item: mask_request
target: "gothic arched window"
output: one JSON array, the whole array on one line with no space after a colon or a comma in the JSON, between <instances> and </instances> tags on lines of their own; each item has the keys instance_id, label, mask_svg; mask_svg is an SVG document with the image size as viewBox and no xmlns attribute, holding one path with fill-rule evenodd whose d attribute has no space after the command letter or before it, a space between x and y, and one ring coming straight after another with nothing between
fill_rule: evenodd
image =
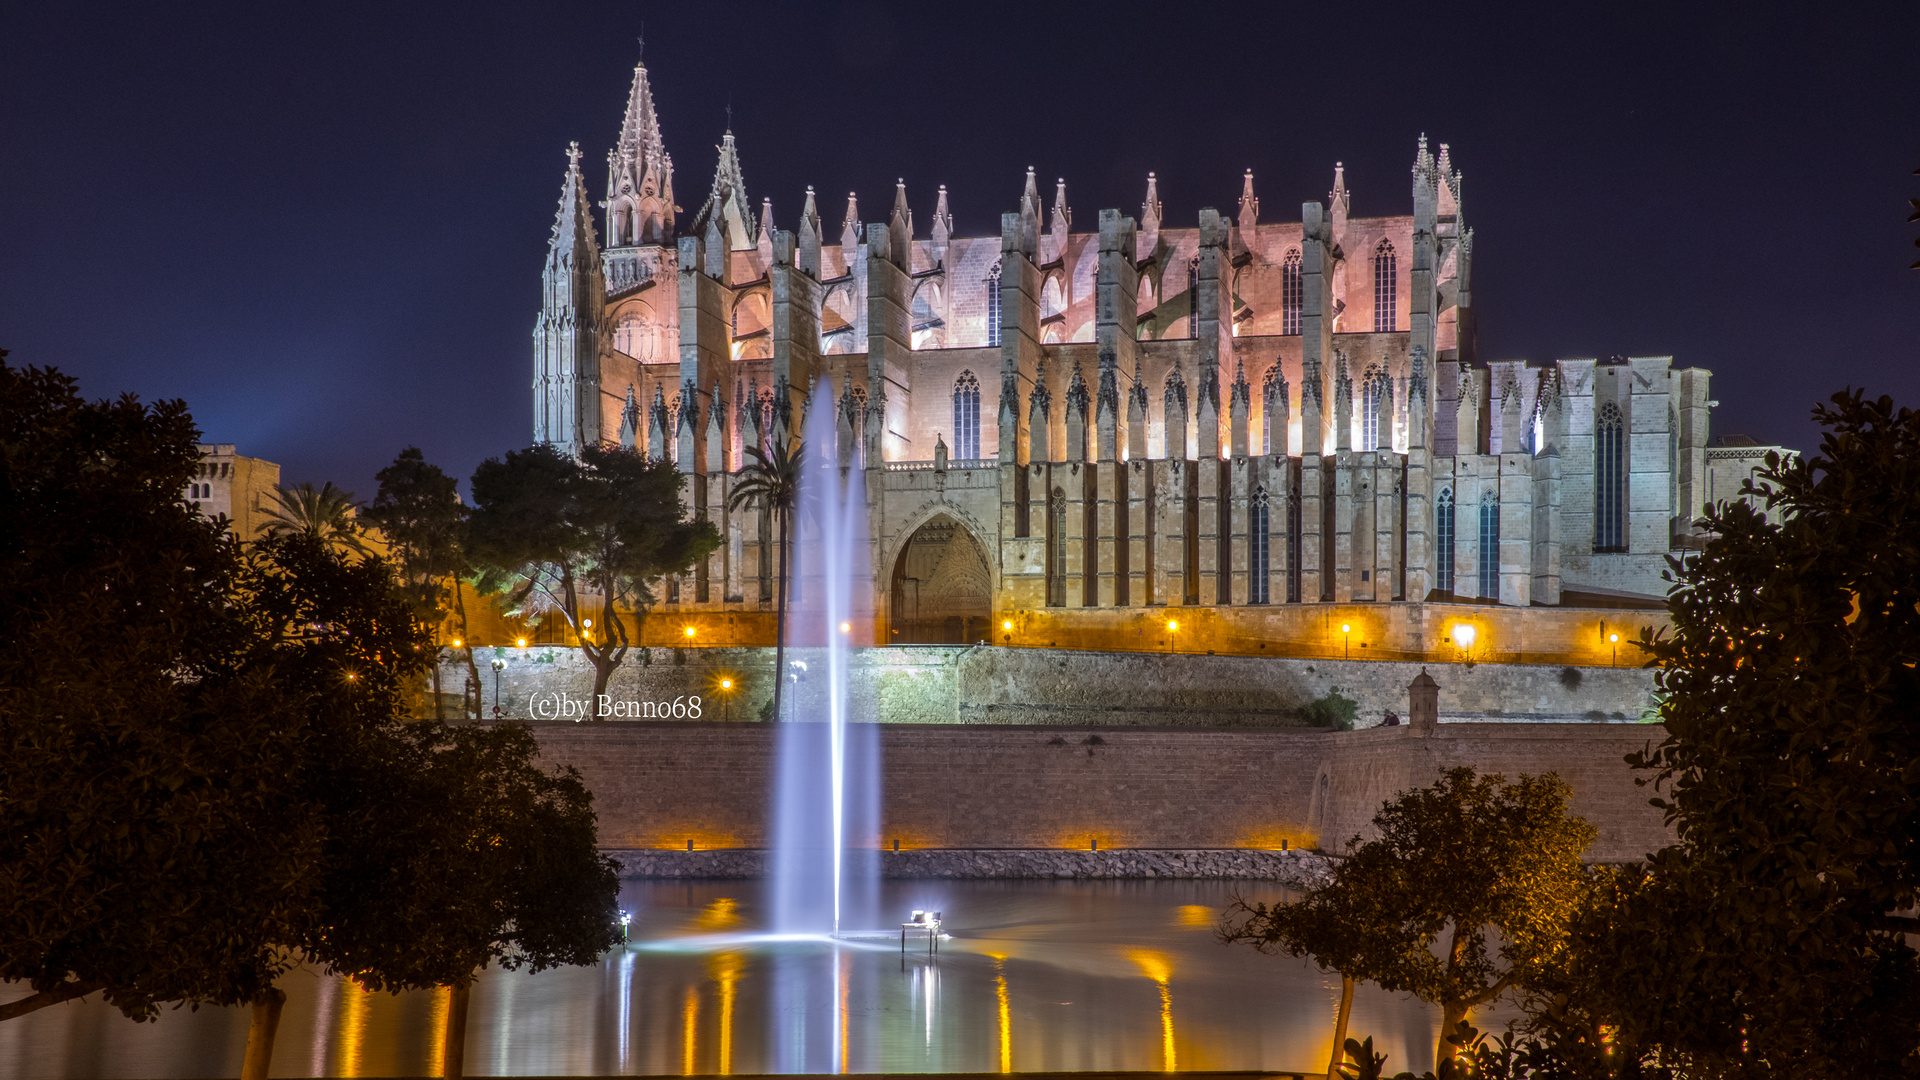
<instances>
[{"instance_id":1,"label":"gothic arched window","mask_svg":"<svg viewBox=\"0 0 1920 1080\"><path fill-rule=\"evenodd\" d=\"M987 318L987 345L992 346L999 346L1002 340L1001 319L1002 314L1001 297L1001 266L997 261L989 269L986 280Z\"/></svg>"},{"instance_id":2,"label":"gothic arched window","mask_svg":"<svg viewBox=\"0 0 1920 1080\"><path fill-rule=\"evenodd\" d=\"M1500 539L1500 511L1498 495L1491 491L1483 493L1480 509L1480 520L1478 562L1479 594L1482 598L1497 599L1499 595Z\"/></svg>"},{"instance_id":3,"label":"gothic arched window","mask_svg":"<svg viewBox=\"0 0 1920 1080\"><path fill-rule=\"evenodd\" d=\"M1063 489L1056 488L1052 491L1049 503L1048 526L1050 533L1048 547L1047 601L1049 606L1062 607L1066 602L1066 498Z\"/></svg>"},{"instance_id":4,"label":"gothic arched window","mask_svg":"<svg viewBox=\"0 0 1920 1080\"><path fill-rule=\"evenodd\" d=\"M1397 262L1393 246L1386 240L1382 240L1374 252L1374 332L1390 332L1397 328Z\"/></svg>"},{"instance_id":5,"label":"gothic arched window","mask_svg":"<svg viewBox=\"0 0 1920 1080\"><path fill-rule=\"evenodd\" d=\"M1268 604L1270 595L1269 580L1270 569L1269 554L1269 515L1268 496L1263 486L1253 492L1249 517L1249 581L1248 602L1252 604Z\"/></svg>"},{"instance_id":6,"label":"gothic arched window","mask_svg":"<svg viewBox=\"0 0 1920 1080\"><path fill-rule=\"evenodd\" d=\"M1391 381L1383 370L1376 366L1369 368L1362 381L1362 419L1359 450L1371 450L1390 449L1392 444L1391 434L1393 405Z\"/></svg>"},{"instance_id":7,"label":"gothic arched window","mask_svg":"<svg viewBox=\"0 0 1920 1080\"><path fill-rule=\"evenodd\" d=\"M1624 420L1616 404L1609 402L1601 410L1595 427L1595 529L1594 548L1596 552L1626 552L1626 445Z\"/></svg>"},{"instance_id":8,"label":"gothic arched window","mask_svg":"<svg viewBox=\"0 0 1920 1080\"><path fill-rule=\"evenodd\" d=\"M1301 331L1302 291L1301 256L1297 248L1286 252L1282 266L1282 320L1281 334L1286 335L1299 335Z\"/></svg>"},{"instance_id":9,"label":"gothic arched window","mask_svg":"<svg viewBox=\"0 0 1920 1080\"><path fill-rule=\"evenodd\" d=\"M954 458L970 460L980 458L980 387L976 376L969 370L964 370L956 380L952 397L952 418L954 438Z\"/></svg>"},{"instance_id":10,"label":"gothic arched window","mask_svg":"<svg viewBox=\"0 0 1920 1080\"><path fill-rule=\"evenodd\" d=\"M1455 504L1452 489L1444 488L1439 492L1436 502L1436 531L1435 588L1442 592L1451 594L1454 589L1455 569Z\"/></svg>"},{"instance_id":11,"label":"gothic arched window","mask_svg":"<svg viewBox=\"0 0 1920 1080\"><path fill-rule=\"evenodd\" d=\"M1283 398L1280 386L1281 373L1277 363L1268 368L1263 378L1262 392L1261 454L1266 455L1273 454L1276 432L1284 449L1286 434L1288 404Z\"/></svg>"}]
</instances>

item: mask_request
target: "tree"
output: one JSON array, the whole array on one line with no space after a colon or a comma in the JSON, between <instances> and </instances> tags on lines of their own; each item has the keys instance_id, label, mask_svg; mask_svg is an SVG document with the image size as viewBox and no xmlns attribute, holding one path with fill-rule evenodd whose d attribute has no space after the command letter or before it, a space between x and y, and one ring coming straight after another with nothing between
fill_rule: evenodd
<instances>
[{"instance_id":1,"label":"tree","mask_svg":"<svg viewBox=\"0 0 1920 1080\"><path fill-rule=\"evenodd\" d=\"M465 508L460 501L455 480L427 461L417 447L408 446L377 476L379 491L364 518L382 532L423 624L438 628L451 612L460 635L456 646L466 663L468 678L463 694L465 716L480 717L482 686L473 653L464 602L463 576L470 572L465 551ZM440 718L441 666L436 662L432 666L436 718Z\"/></svg>"},{"instance_id":2,"label":"tree","mask_svg":"<svg viewBox=\"0 0 1920 1080\"><path fill-rule=\"evenodd\" d=\"M340 490L327 482L317 490L310 482L291 487L277 485L271 496L271 504L263 508L264 520L259 529L263 536L306 535L345 553L363 555L370 551L355 519L356 507L351 493Z\"/></svg>"},{"instance_id":3,"label":"tree","mask_svg":"<svg viewBox=\"0 0 1920 1080\"><path fill-rule=\"evenodd\" d=\"M1588 887L1580 856L1596 834L1590 824L1567 813L1569 790L1553 773L1508 784L1499 775L1477 776L1469 768L1455 768L1430 787L1400 793L1373 818L1380 838L1361 844L1356 836L1327 885L1309 891L1298 903L1269 905L1237 899L1220 933L1223 941L1248 943L1263 951L1313 957L1321 966L1441 1005L1443 1037L1468 1020L1473 1009L1540 980L1564 952L1568 929ZM1450 1061L1459 1047L1442 1037L1436 1048L1436 1060Z\"/></svg>"},{"instance_id":4,"label":"tree","mask_svg":"<svg viewBox=\"0 0 1920 1080\"><path fill-rule=\"evenodd\" d=\"M776 582L776 659L772 716L779 720L785 673L784 648L787 607L789 557L793 514L798 498L804 447L798 443L788 446L784 440L776 440L769 452L756 446L746 447L746 454L751 460L739 473L729 499L730 511L752 506L773 514L779 558Z\"/></svg>"},{"instance_id":5,"label":"tree","mask_svg":"<svg viewBox=\"0 0 1920 1080\"><path fill-rule=\"evenodd\" d=\"M182 402L82 401L71 379L47 368L14 369L0 361L0 642L0 846L0 978L27 982L33 993L0 1006L0 1020L95 992L133 1019L152 1019L165 1002L236 1004L256 999L291 961L283 949L312 888L321 827L313 808L287 798L288 776L299 768L302 741L268 670L244 663L248 629L229 601L241 574L237 546L220 525L197 516L183 496L199 462L197 431Z\"/></svg>"},{"instance_id":6,"label":"tree","mask_svg":"<svg viewBox=\"0 0 1920 1080\"><path fill-rule=\"evenodd\" d=\"M488 591L504 591L511 610L521 616L559 613L576 636L595 673L592 695L597 708L611 676L625 657L633 640L620 613L623 608L641 620L654 601L654 587L663 575L686 572L720 546L719 534L711 522L690 518L679 499L687 478L664 459L649 460L631 449L594 445L583 449L577 462L545 444L482 462L470 482L475 504L469 519L470 554Z\"/></svg>"},{"instance_id":7,"label":"tree","mask_svg":"<svg viewBox=\"0 0 1920 1080\"><path fill-rule=\"evenodd\" d=\"M449 985L454 994L445 1047L446 1077L460 1076L467 995L476 970L495 962L509 969L592 963L617 942L617 865L599 853L590 795L574 769L543 770L532 734L523 724L472 727L426 722L385 731L383 753L359 755L332 776L335 832L328 849L323 931L308 944L312 956L370 988L396 991Z\"/></svg>"},{"instance_id":8,"label":"tree","mask_svg":"<svg viewBox=\"0 0 1920 1080\"><path fill-rule=\"evenodd\" d=\"M1809 460L1770 458L1743 493L1763 501L1777 521L1739 501L1713 508L1704 521L1712 536L1702 552L1672 562L1672 635L1647 639L1664 696L1665 740L1629 761L1652 772L1678 840L1603 895L1574 970L1575 996L1631 1038L1658 1045L1708 1075L1910 1075L1920 1067L1920 969L1908 935L1920 932L1912 911L1920 884L1920 729L1912 720L1920 682L1920 414L1852 391L1835 395L1813 415L1827 429L1819 453Z\"/></svg>"}]
</instances>

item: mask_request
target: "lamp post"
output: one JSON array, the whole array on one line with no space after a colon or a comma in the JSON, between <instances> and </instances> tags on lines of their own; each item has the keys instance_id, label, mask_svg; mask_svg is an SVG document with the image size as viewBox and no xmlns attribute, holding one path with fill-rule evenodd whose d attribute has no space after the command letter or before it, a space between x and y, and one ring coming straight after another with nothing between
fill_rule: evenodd
<instances>
[{"instance_id":1,"label":"lamp post","mask_svg":"<svg viewBox=\"0 0 1920 1080\"><path fill-rule=\"evenodd\" d=\"M1471 663L1471 650L1476 637L1476 631L1472 625L1464 623L1454 625L1451 634L1453 642L1462 654L1463 661Z\"/></svg>"},{"instance_id":2,"label":"lamp post","mask_svg":"<svg viewBox=\"0 0 1920 1080\"><path fill-rule=\"evenodd\" d=\"M1010 620L1003 620L1002 629L1003 627L1003 643L1010 644L1010 634L1013 628L1013 622Z\"/></svg>"},{"instance_id":3,"label":"lamp post","mask_svg":"<svg viewBox=\"0 0 1920 1080\"><path fill-rule=\"evenodd\" d=\"M1619 636L1617 633L1609 633L1608 638L1611 647L1612 655L1611 666L1617 667L1617 647Z\"/></svg>"},{"instance_id":4,"label":"lamp post","mask_svg":"<svg viewBox=\"0 0 1920 1080\"><path fill-rule=\"evenodd\" d=\"M723 677L720 681L720 690L723 701L723 719L730 722L730 705L733 694L734 682L731 677Z\"/></svg>"},{"instance_id":5,"label":"lamp post","mask_svg":"<svg viewBox=\"0 0 1920 1080\"><path fill-rule=\"evenodd\" d=\"M1168 635L1169 655L1174 654L1175 650L1174 640L1179 625L1177 620L1169 620L1167 624Z\"/></svg>"},{"instance_id":6,"label":"lamp post","mask_svg":"<svg viewBox=\"0 0 1920 1080\"><path fill-rule=\"evenodd\" d=\"M495 701L493 712L496 719L500 718L501 714L500 703L500 677L501 673L507 665L504 659L496 657L489 663L495 675Z\"/></svg>"},{"instance_id":7,"label":"lamp post","mask_svg":"<svg viewBox=\"0 0 1920 1080\"><path fill-rule=\"evenodd\" d=\"M1351 643L1350 636L1352 628L1348 622L1341 625L1341 632L1343 636L1343 659L1350 659L1350 651Z\"/></svg>"}]
</instances>

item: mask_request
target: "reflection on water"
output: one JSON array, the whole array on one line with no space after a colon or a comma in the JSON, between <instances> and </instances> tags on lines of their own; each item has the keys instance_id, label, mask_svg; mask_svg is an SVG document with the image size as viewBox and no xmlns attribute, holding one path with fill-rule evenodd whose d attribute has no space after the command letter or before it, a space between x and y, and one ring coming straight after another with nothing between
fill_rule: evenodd
<instances>
[{"instance_id":1,"label":"reflection on water","mask_svg":"<svg viewBox=\"0 0 1920 1080\"><path fill-rule=\"evenodd\" d=\"M903 919L915 908L945 911L949 934L937 955L901 946L898 931L882 928L841 941L759 938L763 909L756 884L627 882L622 904L635 913L631 947L593 965L531 975L488 970L472 992L467 1059L474 1075L1248 1070L1325 1070L1339 983L1306 962L1217 945L1211 927L1235 889L1269 902L1285 894L1268 884L1211 882L887 882L882 904ZM249 1016L241 1008L169 1011L157 1024L136 1025L95 1000L58 1006L0 1025L0 1077L200 1077L238 1074ZM352 983L303 969L281 982L289 996L272 1065L274 1076L434 1076L441 1071L439 1040L449 1002L447 993L371 994ZM1392 1070L1428 1068L1438 1013L1415 1000L1361 986L1351 1029L1390 1055Z\"/></svg>"}]
</instances>

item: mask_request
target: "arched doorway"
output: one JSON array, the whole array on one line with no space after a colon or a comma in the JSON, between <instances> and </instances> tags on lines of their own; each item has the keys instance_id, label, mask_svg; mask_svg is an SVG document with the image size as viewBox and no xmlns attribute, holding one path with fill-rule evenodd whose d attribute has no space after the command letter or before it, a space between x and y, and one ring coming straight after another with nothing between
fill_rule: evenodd
<instances>
[{"instance_id":1,"label":"arched doorway","mask_svg":"<svg viewBox=\"0 0 1920 1080\"><path fill-rule=\"evenodd\" d=\"M992 594L991 573L984 551L963 525L943 513L923 524L908 540L896 561L891 580L891 641L895 644L965 644L989 638Z\"/></svg>"}]
</instances>

